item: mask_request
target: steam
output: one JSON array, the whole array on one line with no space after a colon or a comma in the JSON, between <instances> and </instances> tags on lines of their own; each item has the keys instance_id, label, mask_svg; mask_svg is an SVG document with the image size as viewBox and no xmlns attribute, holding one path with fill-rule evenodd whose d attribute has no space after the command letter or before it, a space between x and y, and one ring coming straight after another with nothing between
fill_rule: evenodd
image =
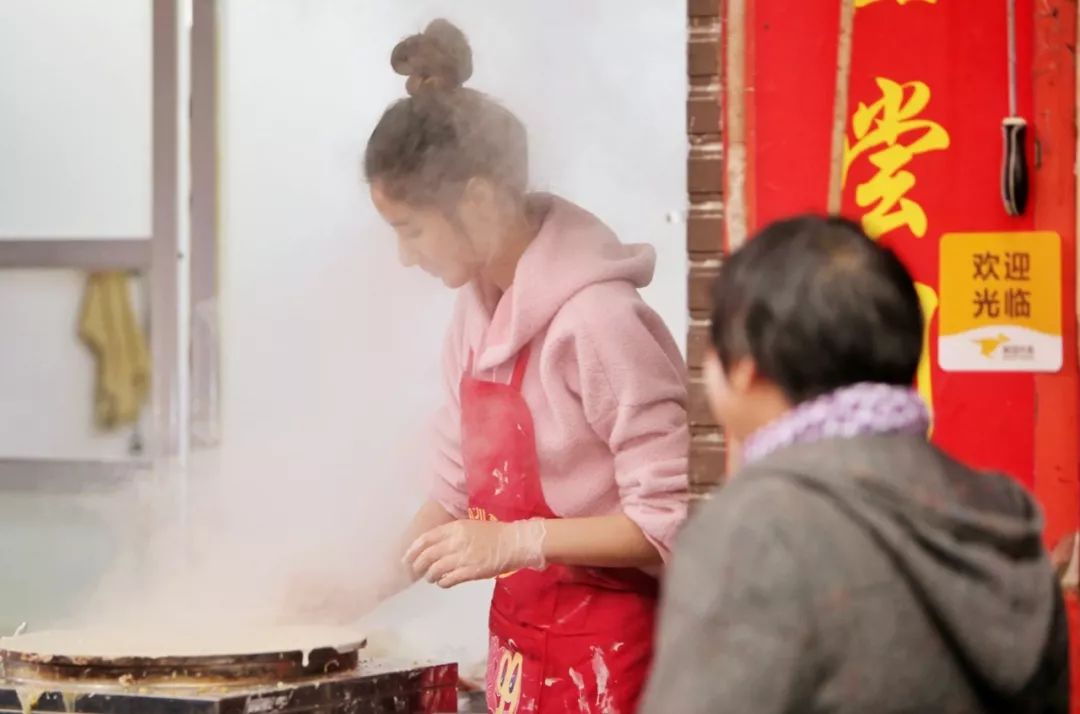
<instances>
[{"instance_id":1,"label":"steam","mask_svg":"<svg viewBox=\"0 0 1080 714\"><path fill-rule=\"evenodd\" d=\"M191 622L193 626L268 622L279 616L281 595L307 573L331 573L345 587L364 588L426 491L426 422L443 397L439 355L454 296L428 277L397 267L394 237L375 215L359 176L363 144L386 104L404 95L403 80L388 67L394 43L442 15L464 29L473 47L477 70L468 85L497 97L529 127L534 188L560 193L600 215L628 242L652 242L659 252L658 278L646 295L677 336L685 333L683 230L665 219L684 205L685 9L682 4L649 0L551 0L541 3L512 3L501 0L442 0L359 2L351 0L237 0L219 5L222 35L222 247L220 252L223 446L214 452L193 452L185 464L162 465L115 502L135 505L109 511L119 543L114 566L77 613L64 613L67 624ZM487 583L445 593L421 587L388 605L378 621L436 655L440 647L464 660L483 658L486 647Z\"/></svg>"},{"instance_id":2,"label":"steam","mask_svg":"<svg viewBox=\"0 0 1080 714\"><path fill-rule=\"evenodd\" d=\"M222 447L214 451L193 451L185 464L160 464L133 495L139 507L127 524L119 568L105 579L78 618L81 622L147 626L157 621L187 621L200 626L270 623L291 614L282 602L287 590L301 580L324 579L324 586L364 593L426 491L428 420L442 397L438 351L407 355L419 336L407 330L410 314L434 313L447 320L435 303L446 300L441 286L405 274L394 264L393 239L381 225L373 224L352 239L367 254L322 267L307 283L293 283L297 295L256 296L230 326L230 309L240 311L239 298L223 311L226 402ZM357 276L377 272L394 278L362 289L370 298L356 296ZM415 370L396 375L390 365L416 363Z\"/></svg>"}]
</instances>

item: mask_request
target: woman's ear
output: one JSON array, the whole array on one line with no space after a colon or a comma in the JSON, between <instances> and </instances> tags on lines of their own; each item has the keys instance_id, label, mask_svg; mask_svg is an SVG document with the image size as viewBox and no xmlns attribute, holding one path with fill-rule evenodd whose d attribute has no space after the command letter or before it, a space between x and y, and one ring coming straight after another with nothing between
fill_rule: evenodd
<instances>
[{"instance_id":1,"label":"woman's ear","mask_svg":"<svg viewBox=\"0 0 1080 714\"><path fill-rule=\"evenodd\" d=\"M483 215L491 215L497 208L498 196L494 186L489 180L478 177L474 177L468 181L464 189L461 200L462 206Z\"/></svg>"}]
</instances>

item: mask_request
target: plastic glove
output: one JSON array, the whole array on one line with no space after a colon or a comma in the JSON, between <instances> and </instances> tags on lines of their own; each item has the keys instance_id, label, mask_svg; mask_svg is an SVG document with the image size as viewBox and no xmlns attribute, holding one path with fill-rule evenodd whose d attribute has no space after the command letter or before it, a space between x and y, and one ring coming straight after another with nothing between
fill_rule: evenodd
<instances>
[{"instance_id":1,"label":"plastic glove","mask_svg":"<svg viewBox=\"0 0 1080 714\"><path fill-rule=\"evenodd\" d=\"M404 561L416 575L445 589L469 581L486 579L524 568L542 570L546 564L543 550L546 528L542 518L508 523L489 521L457 521L433 529L418 538L407 551Z\"/></svg>"}]
</instances>

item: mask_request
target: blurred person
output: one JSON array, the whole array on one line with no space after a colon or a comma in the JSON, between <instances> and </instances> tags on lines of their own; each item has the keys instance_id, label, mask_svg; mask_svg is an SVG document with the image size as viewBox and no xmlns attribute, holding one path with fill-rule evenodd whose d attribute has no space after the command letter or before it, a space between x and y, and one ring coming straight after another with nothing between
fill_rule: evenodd
<instances>
[{"instance_id":1,"label":"blurred person","mask_svg":"<svg viewBox=\"0 0 1080 714\"><path fill-rule=\"evenodd\" d=\"M973 472L928 443L929 413L912 386L921 352L923 319L911 277L892 252L868 239L857 225L838 218L799 217L770 225L725 262L715 287L706 382L712 411L742 449L742 466L698 513L680 538L665 585L656 661L641 711L669 714L714 713L1066 712L1068 707L1067 628L1059 584L1041 542L1041 510L1021 486L1005 476Z\"/></svg>"},{"instance_id":2,"label":"blurred person","mask_svg":"<svg viewBox=\"0 0 1080 714\"><path fill-rule=\"evenodd\" d=\"M526 129L519 119L491 97L463 86L472 74L472 53L461 30L437 19L421 34L407 38L394 49L390 64L406 81L408 96L390 105L370 137L363 163L374 206L397 233L401 263L421 268L459 293L442 356L445 406L438 415L431 493L408 529L399 554L407 567L381 589L384 598L421 577L446 589L467 581L496 578L490 613L490 648L486 682L489 708L502 712L578 710L581 701L598 711L634 711L650 664L658 595L657 574L686 515L688 436L685 369L679 349L660 317L645 304L637 291L652 280L656 255L650 246L624 244L597 218L562 197L529 193ZM357 593L333 594L329 585L316 615L354 617L371 603Z\"/></svg>"}]
</instances>

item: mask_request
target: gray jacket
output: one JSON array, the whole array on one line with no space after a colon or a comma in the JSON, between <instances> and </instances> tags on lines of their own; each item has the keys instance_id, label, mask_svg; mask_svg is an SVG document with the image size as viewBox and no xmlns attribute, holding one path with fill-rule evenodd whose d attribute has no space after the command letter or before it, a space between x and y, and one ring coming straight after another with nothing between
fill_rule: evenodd
<instances>
[{"instance_id":1,"label":"gray jacket","mask_svg":"<svg viewBox=\"0 0 1080 714\"><path fill-rule=\"evenodd\" d=\"M919 437L872 436L823 441L786 448L744 470L694 517L677 544L662 609L657 658L641 711L659 714L769 714L785 712L891 713L1068 712L1067 629L1060 591L1040 538L1041 512L1023 489L1006 477L977 473L954 461Z\"/></svg>"}]
</instances>

